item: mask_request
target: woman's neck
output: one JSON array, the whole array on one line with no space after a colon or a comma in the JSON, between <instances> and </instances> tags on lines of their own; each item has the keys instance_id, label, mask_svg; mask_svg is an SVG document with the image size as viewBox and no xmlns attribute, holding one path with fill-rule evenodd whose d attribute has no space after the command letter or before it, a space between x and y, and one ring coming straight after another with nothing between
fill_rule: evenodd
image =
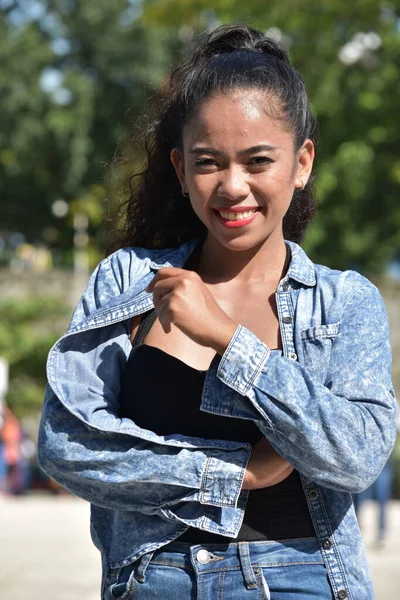
<instances>
[{"instance_id":1,"label":"woman's neck","mask_svg":"<svg viewBox=\"0 0 400 600\"><path fill-rule=\"evenodd\" d=\"M200 275L205 283L230 283L236 285L255 285L274 281L279 282L287 270L287 250L283 237L277 240L267 240L262 247L252 248L244 251L240 250L231 250L218 243L215 239L208 237L195 251L189 267Z\"/></svg>"}]
</instances>

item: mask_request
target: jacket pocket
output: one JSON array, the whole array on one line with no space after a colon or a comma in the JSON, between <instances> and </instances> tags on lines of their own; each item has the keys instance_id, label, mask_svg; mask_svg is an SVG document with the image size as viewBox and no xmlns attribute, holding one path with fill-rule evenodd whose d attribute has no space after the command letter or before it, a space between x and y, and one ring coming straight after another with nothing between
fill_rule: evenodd
<instances>
[{"instance_id":1,"label":"jacket pocket","mask_svg":"<svg viewBox=\"0 0 400 600\"><path fill-rule=\"evenodd\" d=\"M301 337L303 345L304 359L304 364L307 369L318 381L325 382L327 376L331 353L333 345L336 339L340 334L340 322L330 324L325 324L309 328L301 332Z\"/></svg>"}]
</instances>

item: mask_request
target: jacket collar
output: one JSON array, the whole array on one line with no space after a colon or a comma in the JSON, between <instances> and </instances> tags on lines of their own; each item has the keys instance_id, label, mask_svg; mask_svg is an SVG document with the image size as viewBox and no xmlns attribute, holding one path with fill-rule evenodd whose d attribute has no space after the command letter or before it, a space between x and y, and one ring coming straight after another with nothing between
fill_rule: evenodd
<instances>
[{"instance_id":1,"label":"jacket collar","mask_svg":"<svg viewBox=\"0 0 400 600\"><path fill-rule=\"evenodd\" d=\"M68 334L107 324L130 317L139 305L145 310L153 307L152 294L139 289L132 296L132 287L128 287L120 296L116 297L90 315L81 323L69 330ZM314 265L301 248L296 243L289 241L284 241L291 249L291 260L285 280L291 279L307 286L314 286L316 282ZM196 238L183 243L180 247L168 251L160 257L161 261L150 261L149 265L152 270L157 270L163 267L180 267L185 264L190 255L201 242L202 238ZM149 282L149 274L144 276L143 289Z\"/></svg>"},{"instance_id":2,"label":"jacket collar","mask_svg":"<svg viewBox=\"0 0 400 600\"><path fill-rule=\"evenodd\" d=\"M153 261L150 262L150 267L157 270L164 267L180 267L185 264L189 256L202 241L202 238L195 238L185 242L179 247L169 251L160 258L163 259L159 262Z\"/></svg>"},{"instance_id":3,"label":"jacket collar","mask_svg":"<svg viewBox=\"0 0 400 600\"><path fill-rule=\"evenodd\" d=\"M292 256L288 271L286 277L307 286L315 286L316 284L315 267L313 262L308 257L302 248L294 242L285 240L285 242L290 248Z\"/></svg>"}]
</instances>

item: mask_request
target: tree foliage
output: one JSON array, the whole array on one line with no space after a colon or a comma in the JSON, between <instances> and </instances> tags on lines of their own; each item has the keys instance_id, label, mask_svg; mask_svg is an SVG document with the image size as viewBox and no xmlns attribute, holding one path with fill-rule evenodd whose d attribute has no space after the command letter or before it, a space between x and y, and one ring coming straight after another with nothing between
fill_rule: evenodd
<instances>
[{"instance_id":1,"label":"tree foliage","mask_svg":"<svg viewBox=\"0 0 400 600\"><path fill-rule=\"evenodd\" d=\"M83 2L59 0L7 2L3 0L0 27L0 161L0 232L20 231L32 242L44 241L52 246L66 249L72 246L72 222L74 213L84 212L88 215L93 245L103 251L105 243L104 223L106 195L105 175L118 143L122 143L132 122L145 103L150 89L156 87L161 77L170 66L165 49L168 44L168 37L164 27L144 27L135 20L135 5L127 0L87 0ZM65 221L58 221L51 212L52 203L60 198L68 202L71 211Z\"/></svg>"}]
</instances>

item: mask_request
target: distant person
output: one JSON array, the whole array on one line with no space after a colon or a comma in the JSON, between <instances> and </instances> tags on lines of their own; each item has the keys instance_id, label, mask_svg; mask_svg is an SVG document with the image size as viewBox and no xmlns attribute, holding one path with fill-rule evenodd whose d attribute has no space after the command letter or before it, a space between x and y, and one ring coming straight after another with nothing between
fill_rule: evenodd
<instances>
[{"instance_id":1,"label":"distant person","mask_svg":"<svg viewBox=\"0 0 400 600\"><path fill-rule=\"evenodd\" d=\"M371 486L359 494L356 494L353 499L357 516L360 521L361 511L362 507L367 500L374 500L377 504L378 512L377 525L375 535L375 546L379 548L383 546L387 538L388 526L388 517L387 515L389 502L392 496L392 490L394 470L394 459L389 459L378 477Z\"/></svg>"},{"instance_id":2,"label":"distant person","mask_svg":"<svg viewBox=\"0 0 400 600\"><path fill-rule=\"evenodd\" d=\"M2 427L3 421L0 421L0 492L5 492L6 490L6 484L7 466L5 461L4 450L4 444L2 436Z\"/></svg>"},{"instance_id":3,"label":"distant person","mask_svg":"<svg viewBox=\"0 0 400 600\"><path fill-rule=\"evenodd\" d=\"M21 447L22 431L20 421L8 406L5 406L3 412L2 438L4 446L3 453L4 461L6 466L5 485L6 492L13 494L19 494L23 484L19 464L21 457Z\"/></svg>"},{"instance_id":4,"label":"distant person","mask_svg":"<svg viewBox=\"0 0 400 600\"><path fill-rule=\"evenodd\" d=\"M142 173L133 178L124 231L114 244L115 251L97 267L75 311L67 334L53 347L48 360L49 378L39 436L39 462L45 471L68 490L91 502L92 539L103 555L102 599L242 600L260 598L278 600L372 600L372 586L351 496L372 484L394 447L396 408L391 379L391 355L385 306L376 287L355 271L340 272L312 263L299 245L315 210L312 181L315 126L302 78L290 64L286 52L260 32L242 25L218 27L172 74L144 138L148 161Z\"/></svg>"},{"instance_id":5,"label":"distant person","mask_svg":"<svg viewBox=\"0 0 400 600\"><path fill-rule=\"evenodd\" d=\"M22 488L21 493L28 493L31 487L32 471L32 462L36 454L36 447L33 441L24 429L22 429L22 433L20 447L20 455L19 468L21 472L22 484Z\"/></svg>"}]
</instances>

